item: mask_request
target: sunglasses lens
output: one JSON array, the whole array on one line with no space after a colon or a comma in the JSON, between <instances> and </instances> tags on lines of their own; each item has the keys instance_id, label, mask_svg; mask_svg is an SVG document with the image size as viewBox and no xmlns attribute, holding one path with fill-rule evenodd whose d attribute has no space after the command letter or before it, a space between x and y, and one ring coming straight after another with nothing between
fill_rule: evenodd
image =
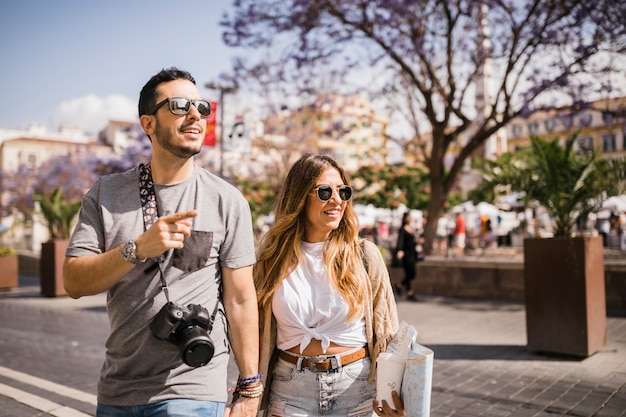
<instances>
[{"instance_id":1,"label":"sunglasses lens","mask_svg":"<svg viewBox=\"0 0 626 417\"><path fill-rule=\"evenodd\" d=\"M188 113L190 108L191 102L184 98L174 98L169 101L171 113L177 115L183 115Z\"/></svg>"},{"instance_id":2,"label":"sunglasses lens","mask_svg":"<svg viewBox=\"0 0 626 417\"><path fill-rule=\"evenodd\" d=\"M322 185L317 187L317 195L320 200L326 202L332 198L333 190L332 186L326 185ZM339 196L342 201L347 201L351 199L352 193L352 188L346 185L338 187L338 192Z\"/></svg>"},{"instance_id":3,"label":"sunglasses lens","mask_svg":"<svg viewBox=\"0 0 626 417\"><path fill-rule=\"evenodd\" d=\"M194 103L198 111L202 117L209 117L211 113L211 107L209 102L202 100L196 100Z\"/></svg>"},{"instance_id":4,"label":"sunglasses lens","mask_svg":"<svg viewBox=\"0 0 626 417\"><path fill-rule=\"evenodd\" d=\"M324 202L328 201L332 196L332 192L333 192L331 187L327 185L322 185L324 186L319 186L317 190L317 194L319 199Z\"/></svg>"},{"instance_id":5,"label":"sunglasses lens","mask_svg":"<svg viewBox=\"0 0 626 417\"><path fill-rule=\"evenodd\" d=\"M339 188L339 195L341 199L341 200L346 201L350 200L350 199L352 195L352 188L344 185Z\"/></svg>"}]
</instances>

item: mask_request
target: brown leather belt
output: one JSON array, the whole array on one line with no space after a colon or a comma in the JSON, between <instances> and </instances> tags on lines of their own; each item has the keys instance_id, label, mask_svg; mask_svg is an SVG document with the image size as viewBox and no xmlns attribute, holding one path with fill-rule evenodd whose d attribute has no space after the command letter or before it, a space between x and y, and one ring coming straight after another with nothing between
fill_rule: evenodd
<instances>
[{"instance_id":1,"label":"brown leather belt","mask_svg":"<svg viewBox=\"0 0 626 417\"><path fill-rule=\"evenodd\" d=\"M297 364L300 357L303 358L301 364L301 369L307 368L308 369L315 372L332 370L364 358L368 355L368 350L366 346L354 352L346 354L316 356L311 357L307 356L297 356L283 351L279 351L279 357L284 360L292 364Z\"/></svg>"}]
</instances>

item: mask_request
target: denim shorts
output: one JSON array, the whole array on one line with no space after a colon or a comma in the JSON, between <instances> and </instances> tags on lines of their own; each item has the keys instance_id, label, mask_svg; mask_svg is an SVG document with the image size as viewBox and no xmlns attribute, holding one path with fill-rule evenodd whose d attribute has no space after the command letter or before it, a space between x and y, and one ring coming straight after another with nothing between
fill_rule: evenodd
<instances>
[{"instance_id":1,"label":"denim shorts","mask_svg":"<svg viewBox=\"0 0 626 417\"><path fill-rule=\"evenodd\" d=\"M196 417L200 416L205 417L223 417L226 403L220 402L201 401L182 399L174 399L146 405L134 406L109 406L98 403L96 417Z\"/></svg>"},{"instance_id":2,"label":"denim shorts","mask_svg":"<svg viewBox=\"0 0 626 417\"><path fill-rule=\"evenodd\" d=\"M299 369L296 365L279 358L276 363L273 370L273 378L270 391L270 416L348 416L353 417L374 416L372 402L375 398L375 382L368 383L368 378L371 366L371 361L368 355L364 358L333 370L317 372L305 368Z\"/></svg>"}]
</instances>

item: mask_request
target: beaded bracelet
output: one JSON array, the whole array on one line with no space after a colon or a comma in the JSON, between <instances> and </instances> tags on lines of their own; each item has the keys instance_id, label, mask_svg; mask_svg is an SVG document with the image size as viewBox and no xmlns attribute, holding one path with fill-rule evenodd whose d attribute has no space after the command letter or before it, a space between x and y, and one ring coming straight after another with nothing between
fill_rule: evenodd
<instances>
[{"instance_id":1,"label":"beaded bracelet","mask_svg":"<svg viewBox=\"0 0 626 417\"><path fill-rule=\"evenodd\" d=\"M248 386L244 388L237 386L235 391L240 397L251 398L257 398L263 395L264 388L262 382L257 385L253 386Z\"/></svg>"}]
</instances>

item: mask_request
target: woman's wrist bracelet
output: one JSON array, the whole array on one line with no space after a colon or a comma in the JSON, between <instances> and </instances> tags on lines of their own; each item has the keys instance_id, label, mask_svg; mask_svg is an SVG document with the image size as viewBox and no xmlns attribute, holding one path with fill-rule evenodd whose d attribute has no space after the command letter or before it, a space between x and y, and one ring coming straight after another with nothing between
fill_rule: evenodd
<instances>
[{"instance_id":1,"label":"woman's wrist bracelet","mask_svg":"<svg viewBox=\"0 0 626 417\"><path fill-rule=\"evenodd\" d=\"M247 386L244 388L237 386L235 391L240 397L251 398L257 398L263 395L264 388L262 383L258 383L258 385L251 386Z\"/></svg>"},{"instance_id":2,"label":"woman's wrist bracelet","mask_svg":"<svg viewBox=\"0 0 626 417\"><path fill-rule=\"evenodd\" d=\"M251 377L243 378L238 378L237 383L237 387L242 387L240 388L246 387L257 382L261 381L263 376L262 373L260 373Z\"/></svg>"}]
</instances>

